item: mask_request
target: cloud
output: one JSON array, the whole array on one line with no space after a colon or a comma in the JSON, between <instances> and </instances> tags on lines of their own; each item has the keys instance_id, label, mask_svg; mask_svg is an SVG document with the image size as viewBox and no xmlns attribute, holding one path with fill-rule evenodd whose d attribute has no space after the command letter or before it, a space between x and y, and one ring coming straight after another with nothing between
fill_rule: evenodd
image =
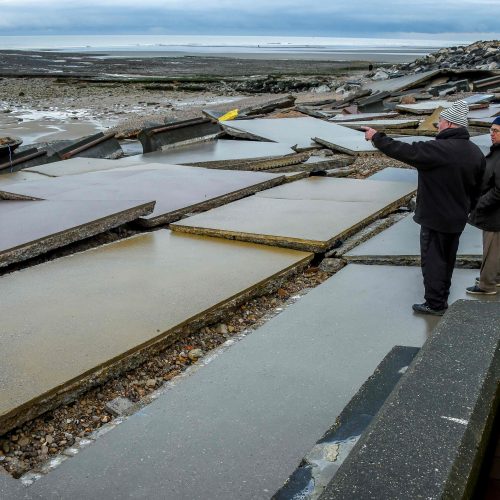
<instances>
[{"instance_id":1,"label":"cloud","mask_svg":"<svg viewBox=\"0 0 500 500\"><path fill-rule=\"evenodd\" d=\"M0 0L0 33L5 35L26 34L104 34L127 33L249 35L256 34L300 36L374 36L410 32L429 33L498 32L498 0L419 0L396 0L389 2L385 0L333 0L329 1L275 0L151 0L140 2L136 0L91 0L86 2L53 0L38 1L30 0Z\"/></svg>"}]
</instances>

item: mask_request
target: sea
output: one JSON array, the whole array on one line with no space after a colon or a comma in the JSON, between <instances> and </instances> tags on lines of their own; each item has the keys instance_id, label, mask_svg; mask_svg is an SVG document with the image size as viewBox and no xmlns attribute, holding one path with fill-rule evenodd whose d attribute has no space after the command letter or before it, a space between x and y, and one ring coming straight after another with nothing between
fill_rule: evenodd
<instances>
[{"instance_id":1,"label":"sea","mask_svg":"<svg viewBox=\"0 0 500 500\"><path fill-rule=\"evenodd\" d=\"M215 36L193 35L61 35L57 36L0 36L0 50L37 50L71 52L84 52L129 56L133 54L142 57L165 55L237 55L241 57L247 54L282 56L296 56L313 55L320 57L342 59L352 59L357 54L374 54L386 56L397 56L413 59L446 46L470 44L471 39L403 38L323 37L266 36Z\"/></svg>"}]
</instances>

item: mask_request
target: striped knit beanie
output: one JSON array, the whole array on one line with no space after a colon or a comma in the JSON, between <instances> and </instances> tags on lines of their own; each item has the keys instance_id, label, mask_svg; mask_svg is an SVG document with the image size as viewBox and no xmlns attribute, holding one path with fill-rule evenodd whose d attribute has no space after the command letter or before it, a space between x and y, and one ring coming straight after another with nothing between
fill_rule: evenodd
<instances>
[{"instance_id":1,"label":"striped knit beanie","mask_svg":"<svg viewBox=\"0 0 500 500\"><path fill-rule=\"evenodd\" d=\"M460 100L455 102L449 107L444 110L440 113L440 117L452 123L463 127L467 127L468 125L467 115L469 110L469 105L464 101Z\"/></svg>"}]
</instances>

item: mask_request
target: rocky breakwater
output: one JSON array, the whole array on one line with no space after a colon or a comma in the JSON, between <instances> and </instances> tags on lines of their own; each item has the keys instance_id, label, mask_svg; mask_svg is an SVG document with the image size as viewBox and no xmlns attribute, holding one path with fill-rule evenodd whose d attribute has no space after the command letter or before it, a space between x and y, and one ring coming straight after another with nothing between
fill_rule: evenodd
<instances>
[{"instance_id":1,"label":"rocky breakwater","mask_svg":"<svg viewBox=\"0 0 500 500\"><path fill-rule=\"evenodd\" d=\"M419 72L440 69L459 69L500 70L500 40L494 40L490 41L478 41L467 46L459 46L443 48L422 58L416 59L413 63L402 64L397 67L398 69Z\"/></svg>"}]
</instances>

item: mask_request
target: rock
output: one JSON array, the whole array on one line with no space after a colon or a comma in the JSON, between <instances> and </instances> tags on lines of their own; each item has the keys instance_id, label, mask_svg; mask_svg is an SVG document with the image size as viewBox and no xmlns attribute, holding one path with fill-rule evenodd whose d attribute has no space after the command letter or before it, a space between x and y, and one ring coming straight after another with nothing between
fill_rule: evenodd
<instances>
[{"instance_id":1,"label":"rock","mask_svg":"<svg viewBox=\"0 0 500 500\"><path fill-rule=\"evenodd\" d=\"M202 357L203 355L203 351L200 349L192 349L192 350L188 352L188 357L191 361L195 361Z\"/></svg>"},{"instance_id":2,"label":"rock","mask_svg":"<svg viewBox=\"0 0 500 500\"><path fill-rule=\"evenodd\" d=\"M48 444L52 444L54 441L54 439L52 435L46 435L45 438L45 442Z\"/></svg>"},{"instance_id":3,"label":"rock","mask_svg":"<svg viewBox=\"0 0 500 500\"><path fill-rule=\"evenodd\" d=\"M219 334L227 334L228 332L227 325L226 325L222 323L218 324L216 328L216 332Z\"/></svg>"},{"instance_id":4,"label":"rock","mask_svg":"<svg viewBox=\"0 0 500 500\"><path fill-rule=\"evenodd\" d=\"M405 95L401 97L399 102L402 104L412 104L416 103L416 100L414 96L410 95Z\"/></svg>"},{"instance_id":5,"label":"rock","mask_svg":"<svg viewBox=\"0 0 500 500\"><path fill-rule=\"evenodd\" d=\"M18 443L20 447L24 447L28 445L30 441L29 438L28 438L24 436L24 437L21 438Z\"/></svg>"},{"instance_id":6,"label":"rock","mask_svg":"<svg viewBox=\"0 0 500 500\"><path fill-rule=\"evenodd\" d=\"M157 382L156 379L148 379L146 382L146 387L150 388L154 388L155 387Z\"/></svg>"},{"instance_id":7,"label":"rock","mask_svg":"<svg viewBox=\"0 0 500 500\"><path fill-rule=\"evenodd\" d=\"M324 93L332 91L328 85L322 85L311 89L311 92L314 93Z\"/></svg>"},{"instance_id":8,"label":"rock","mask_svg":"<svg viewBox=\"0 0 500 500\"><path fill-rule=\"evenodd\" d=\"M134 403L127 398L123 397L118 397L105 404L105 409L115 416L125 416L133 411Z\"/></svg>"},{"instance_id":9,"label":"rock","mask_svg":"<svg viewBox=\"0 0 500 500\"><path fill-rule=\"evenodd\" d=\"M385 80L389 78L389 74L384 71L380 70L378 70L372 78L373 81L376 81Z\"/></svg>"}]
</instances>

